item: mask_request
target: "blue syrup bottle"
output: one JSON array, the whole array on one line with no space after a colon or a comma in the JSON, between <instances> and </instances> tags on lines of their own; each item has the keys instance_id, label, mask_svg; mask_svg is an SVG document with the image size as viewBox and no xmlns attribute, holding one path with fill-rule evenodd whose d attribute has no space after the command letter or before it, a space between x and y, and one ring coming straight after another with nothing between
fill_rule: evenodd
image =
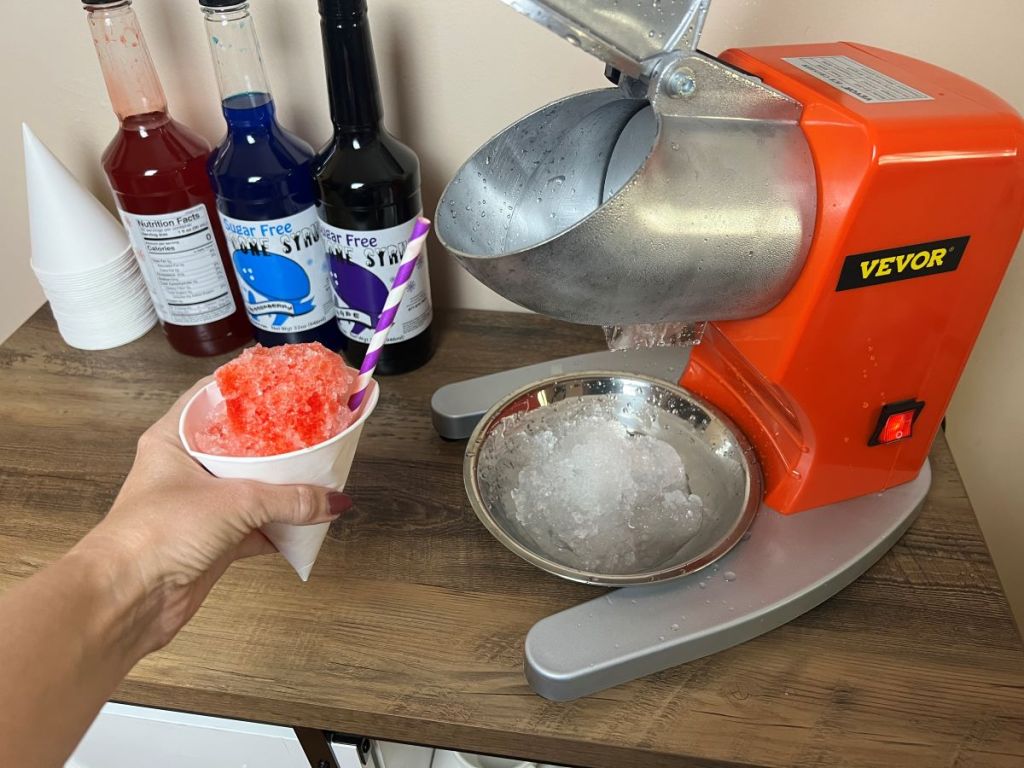
<instances>
[{"instance_id":1,"label":"blue syrup bottle","mask_svg":"<svg viewBox=\"0 0 1024 768\"><path fill-rule=\"evenodd\" d=\"M227 135L209 157L208 172L217 197L217 207L237 281L256 340L265 346L316 341L337 352L344 342L337 324L330 266L318 224L312 166L314 155L311 146L279 126L248 4L237 0L200 0L227 124Z\"/></svg>"}]
</instances>

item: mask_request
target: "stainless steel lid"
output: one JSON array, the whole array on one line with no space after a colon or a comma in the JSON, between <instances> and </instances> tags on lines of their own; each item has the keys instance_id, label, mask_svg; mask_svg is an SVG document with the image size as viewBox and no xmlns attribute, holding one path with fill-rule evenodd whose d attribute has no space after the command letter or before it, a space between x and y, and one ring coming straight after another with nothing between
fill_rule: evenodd
<instances>
[{"instance_id":1,"label":"stainless steel lid","mask_svg":"<svg viewBox=\"0 0 1024 768\"><path fill-rule=\"evenodd\" d=\"M503 0L506 4L608 64L633 77L649 74L655 60L663 53L695 50L711 0Z\"/></svg>"}]
</instances>

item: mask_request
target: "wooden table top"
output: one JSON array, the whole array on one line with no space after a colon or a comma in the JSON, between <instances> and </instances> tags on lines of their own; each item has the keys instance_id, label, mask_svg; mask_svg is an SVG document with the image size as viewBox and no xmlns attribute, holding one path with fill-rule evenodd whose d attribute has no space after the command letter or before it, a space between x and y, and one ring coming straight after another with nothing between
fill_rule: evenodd
<instances>
[{"instance_id":1,"label":"wooden table top","mask_svg":"<svg viewBox=\"0 0 1024 768\"><path fill-rule=\"evenodd\" d=\"M542 573L509 553L478 524L463 493L461 475L464 444L442 441L431 428L428 399L440 384L602 347L598 331L521 315L460 311L439 316L440 347L432 362L415 373L384 381L381 403L364 433L349 484L357 508L333 526L310 581L303 585L278 556L258 558L232 567L190 624L168 648L141 662L115 695L120 701L583 766L626 768L633 766L1019 766L1024 764L1024 653L1003 593L949 451L941 439L933 450L934 485L919 519L900 543L861 579L826 603L780 629L725 652L572 703L553 703L533 694L523 678L523 638L536 620L601 593ZM64 345L45 307L0 348L0 589L58 557L102 517L130 466L136 438L188 385L223 361L177 356L156 331L127 347L91 354Z\"/></svg>"}]
</instances>

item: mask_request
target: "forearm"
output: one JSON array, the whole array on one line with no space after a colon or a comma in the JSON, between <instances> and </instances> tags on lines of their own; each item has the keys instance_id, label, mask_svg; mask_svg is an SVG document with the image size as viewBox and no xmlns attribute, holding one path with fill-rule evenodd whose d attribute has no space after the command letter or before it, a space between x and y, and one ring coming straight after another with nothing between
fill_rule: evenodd
<instances>
[{"instance_id":1,"label":"forearm","mask_svg":"<svg viewBox=\"0 0 1024 768\"><path fill-rule=\"evenodd\" d=\"M121 572L120 564L105 561L94 552L77 548L52 565L0 596L0 765L37 766L62 766L107 698L145 651L138 627L142 595Z\"/></svg>"},{"instance_id":2,"label":"forearm","mask_svg":"<svg viewBox=\"0 0 1024 768\"><path fill-rule=\"evenodd\" d=\"M270 522L307 526L334 520L351 505L351 500L326 488L307 485L278 486L213 478L184 452L178 434L179 417L186 402L205 382L201 382L140 438L136 461L109 513L69 554L0 596L0 767L57 768L65 762L99 710L134 664L145 654L166 644L189 621L224 570L236 559L275 551L260 529Z\"/></svg>"}]
</instances>

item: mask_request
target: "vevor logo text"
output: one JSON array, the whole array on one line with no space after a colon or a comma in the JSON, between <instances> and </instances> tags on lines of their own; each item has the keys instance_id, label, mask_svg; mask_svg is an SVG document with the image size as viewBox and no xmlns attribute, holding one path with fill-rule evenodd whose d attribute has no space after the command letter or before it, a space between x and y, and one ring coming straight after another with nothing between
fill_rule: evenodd
<instances>
[{"instance_id":1,"label":"vevor logo text","mask_svg":"<svg viewBox=\"0 0 1024 768\"><path fill-rule=\"evenodd\" d=\"M845 259L836 290L841 291L870 286L957 270L970 238L966 236L850 256Z\"/></svg>"},{"instance_id":2,"label":"vevor logo text","mask_svg":"<svg viewBox=\"0 0 1024 768\"><path fill-rule=\"evenodd\" d=\"M917 271L942 266L944 258L948 255L948 248L937 248L930 251L911 252L894 256L873 259L860 262L862 277L866 280L872 277L883 277L894 273L901 274L909 268L913 271Z\"/></svg>"}]
</instances>

